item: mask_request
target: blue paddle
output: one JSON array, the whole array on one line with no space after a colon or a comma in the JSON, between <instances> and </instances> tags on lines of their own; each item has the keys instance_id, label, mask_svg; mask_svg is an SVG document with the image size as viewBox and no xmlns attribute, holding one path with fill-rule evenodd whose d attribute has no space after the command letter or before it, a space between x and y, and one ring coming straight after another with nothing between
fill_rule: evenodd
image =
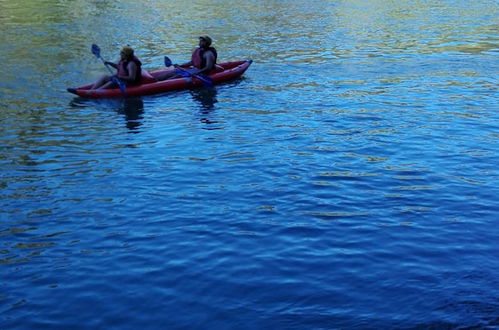
<instances>
[{"instance_id":1,"label":"blue paddle","mask_svg":"<svg viewBox=\"0 0 499 330\"><path fill-rule=\"evenodd\" d=\"M204 86L211 87L213 86L213 80L210 78L202 74L196 74L192 73L188 70L181 67L177 65L174 65L176 69L177 69L197 78L201 81L202 81ZM164 63L166 67L168 67L172 66L172 62L170 58L166 55L164 58Z\"/></svg>"},{"instance_id":2,"label":"blue paddle","mask_svg":"<svg viewBox=\"0 0 499 330\"><path fill-rule=\"evenodd\" d=\"M120 79L115 76L112 70L103 58L101 57L100 52L100 48L97 44L92 44L91 48L91 52L98 58L101 59L104 64L109 71L112 75L111 80L112 81L119 87L123 95L125 95L126 91L126 86Z\"/></svg>"}]
</instances>

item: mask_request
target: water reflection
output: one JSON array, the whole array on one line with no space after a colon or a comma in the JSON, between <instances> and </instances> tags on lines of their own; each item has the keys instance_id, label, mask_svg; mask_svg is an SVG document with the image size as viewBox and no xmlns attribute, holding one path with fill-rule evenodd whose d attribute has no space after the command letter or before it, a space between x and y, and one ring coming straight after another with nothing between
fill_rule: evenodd
<instances>
[{"instance_id":1,"label":"water reflection","mask_svg":"<svg viewBox=\"0 0 499 330\"><path fill-rule=\"evenodd\" d=\"M144 109L144 103L142 98L132 98L128 99L124 99L122 104L122 108L117 112L124 114L126 122L126 127L132 131L130 132L139 133L138 129L142 124Z\"/></svg>"},{"instance_id":2,"label":"water reflection","mask_svg":"<svg viewBox=\"0 0 499 330\"><path fill-rule=\"evenodd\" d=\"M217 97L217 91L215 87L207 88L192 89L190 92L192 96L193 100L200 104L200 110L199 114L200 116L199 120L204 123L209 124L213 124L218 123L210 119L210 115L215 108L215 104L218 102Z\"/></svg>"},{"instance_id":3,"label":"water reflection","mask_svg":"<svg viewBox=\"0 0 499 330\"><path fill-rule=\"evenodd\" d=\"M132 133L139 133L138 128L142 125L144 110L144 103L142 98L109 99L95 100L76 97L68 104L72 107L93 107L111 109L116 112L125 116L126 126Z\"/></svg>"},{"instance_id":4,"label":"water reflection","mask_svg":"<svg viewBox=\"0 0 499 330\"><path fill-rule=\"evenodd\" d=\"M209 112L213 110L217 101L218 103L217 96L217 91L215 87L204 87L206 88L192 89L191 94L194 100L200 104L202 112Z\"/></svg>"}]
</instances>

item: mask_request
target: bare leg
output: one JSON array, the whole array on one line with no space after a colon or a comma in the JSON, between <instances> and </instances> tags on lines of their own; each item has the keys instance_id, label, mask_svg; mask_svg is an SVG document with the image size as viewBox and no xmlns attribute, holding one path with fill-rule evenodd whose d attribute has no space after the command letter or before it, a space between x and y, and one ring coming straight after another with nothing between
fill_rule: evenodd
<instances>
[{"instance_id":1,"label":"bare leg","mask_svg":"<svg viewBox=\"0 0 499 330\"><path fill-rule=\"evenodd\" d=\"M109 81L107 82L103 85L98 88L99 89L115 88L117 87L115 83L113 81Z\"/></svg>"},{"instance_id":2,"label":"bare leg","mask_svg":"<svg viewBox=\"0 0 499 330\"><path fill-rule=\"evenodd\" d=\"M173 70L166 72L161 75L158 75L156 78L157 81L160 81L174 78L178 77L176 70Z\"/></svg>"},{"instance_id":3,"label":"bare leg","mask_svg":"<svg viewBox=\"0 0 499 330\"><path fill-rule=\"evenodd\" d=\"M100 78L100 79L95 82L91 88L91 89L95 89L102 88L100 87L107 83L110 82L111 78L109 75L105 75Z\"/></svg>"}]
</instances>

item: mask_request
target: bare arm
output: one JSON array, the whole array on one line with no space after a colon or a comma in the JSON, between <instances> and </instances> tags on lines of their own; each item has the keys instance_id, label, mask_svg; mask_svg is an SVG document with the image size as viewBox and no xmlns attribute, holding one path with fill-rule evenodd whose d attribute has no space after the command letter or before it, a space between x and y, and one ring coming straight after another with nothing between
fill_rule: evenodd
<instances>
[{"instance_id":1,"label":"bare arm","mask_svg":"<svg viewBox=\"0 0 499 330\"><path fill-rule=\"evenodd\" d=\"M105 63L105 65L108 65L116 69L118 68L118 65L117 64L112 62L107 61L103 63Z\"/></svg>"},{"instance_id":2,"label":"bare arm","mask_svg":"<svg viewBox=\"0 0 499 330\"><path fill-rule=\"evenodd\" d=\"M192 61L191 61L178 65L174 65L174 67L189 67L193 65Z\"/></svg>"}]
</instances>

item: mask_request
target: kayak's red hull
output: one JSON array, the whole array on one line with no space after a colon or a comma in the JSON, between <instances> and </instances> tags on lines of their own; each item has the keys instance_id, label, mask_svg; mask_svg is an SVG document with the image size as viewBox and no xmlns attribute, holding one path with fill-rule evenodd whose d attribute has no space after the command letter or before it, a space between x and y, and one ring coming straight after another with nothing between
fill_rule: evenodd
<instances>
[{"instance_id":1,"label":"kayak's red hull","mask_svg":"<svg viewBox=\"0 0 499 330\"><path fill-rule=\"evenodd\" d=\"M155 81L134 86L127 87L124 95L119 88L107 89L90 89L93 84L89 84L75 88L68 88L68 91L79 96L87 98L115 98L130 97L155 94L171 91L186 89L203 85L203 82L195 77L183 77L159 81ZM240 77L248 68L251 64L253 60L244 60L242 61L226 62L217 64L220 68L214 73L207 76L212 79L214 85ZM166 72L174 70L175 69L167 69L150 72L151 77L155 77Z\"/></svg>"}]
</instances>

